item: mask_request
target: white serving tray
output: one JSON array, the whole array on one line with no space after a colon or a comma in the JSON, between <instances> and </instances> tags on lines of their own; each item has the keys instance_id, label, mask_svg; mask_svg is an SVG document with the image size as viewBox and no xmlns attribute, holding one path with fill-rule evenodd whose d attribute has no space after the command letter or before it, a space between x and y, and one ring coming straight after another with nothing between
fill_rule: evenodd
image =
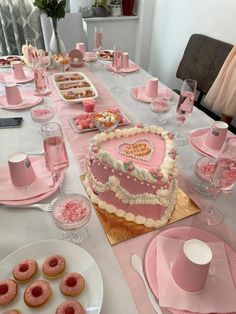
<instances>
[{"instance_id":1,"label":"white serving tray","mask_svg":"<svg viewBox=\"0 0 236 314\"><path fill-rule=\"evenodd\" d=\"M84 100L90 98L94 99L98 97L98 93L94 85L90 80L84 73L80 72L68 72L64 73L56 73L52 75L53 82L57 92L63 101L65 101L69 103L80 103ZM83 87L73 88L62 90L59 89L59 85L63 83L65 83L74 82L74 83L78 82L78 80L64 81L57 82L55 79L59 76L62 76L66 78L76 74L78 74L82 76L83 78L80 80L87 81L90 85L90 87ZM78 92L80 91L84 91L86 90L92 90L94 94L94 96L81 98L71 99L67 99L64 97L64 93L68 91L74 91Z\"/></svg>"}]
</instances>

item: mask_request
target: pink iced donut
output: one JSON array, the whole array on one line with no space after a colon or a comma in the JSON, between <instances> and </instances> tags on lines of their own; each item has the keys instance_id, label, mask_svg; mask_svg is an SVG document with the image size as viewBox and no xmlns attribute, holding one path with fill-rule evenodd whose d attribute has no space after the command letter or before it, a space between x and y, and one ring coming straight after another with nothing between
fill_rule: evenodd
<instances>
[{"instance_id":1,"label":"pink iced donut","mask_svg":"<svg viewBox=\"0 0 236 314\"><path fill-rule=\"evenodd\" d=\"M18 285L17 284L14 280L10 279L5 279L7 280L0 281L0 305L6 305L8 304L16 297L18 289Z\"/></svg>"},{"instance_id":2,"label":"pink iced donut","mask_svg":"<svg viewBox=\"0 0 236 314\"><path fill-rule=\"evenodd\" d=\"M1 314L21 314L21 311L16 309L11 309L13 310L6 311Z\"/></svg>"},{"instance_id":3,"label":"pink iced donut","mask_svg":"<svg viewBox=\"0 0 236 314\"><path fill-rule=\"evenodd\" d=\"M48 282L47 282L43 280L39 280L34 282L27 287L24 293L24 301L27 306L34 308L39 307L46 303L50 298L52 294L52 290Z\"/></svg>"},{"instance_id":4,"label":"pink iced donut","mask_svg":"<svg viewBox=\"0 0 236 314\"><path fill-rule=\"evenodd\" d=\"M66 301L59 305L56 311L56 314L83 314L85 313L83 308L82 306L79 302L75 301Z\"/></svg>"},{"instance_id":5,"label":"pink iced donut","mask_svg":"<svg viewBox=\"0 0 236 314\"><path fill-rule=\"evenodd\" d=\"M78 273L74 272L72 272L67 274L61 279L60 286L61 293L67 296L76 296L80 294L83 290L85 285L85 281L82 275Z\"/></svg>"},{"instance_id":6,"label":"pink iced donut","mask_svg":"<svg viewBox=\"0 0 236 314\"><path fill-rule=\"evenodd\" d=\"M49 278L56 278L65 271L65 263L66 265L65 259L63 256L59 255L54 255L48 257L43 264L42 269L43 274Z\"/></svg>"},{"instance_id":7,"label":"pink iced donut","mask_svg":"<svg viewBox=\"0 0 236 314\"><path fill-rule=\"evenodd\" d=\"M22 282L26 281L30 279L36 274L38 267L37 262L31 259L28 259L16 265L13 270L13 275L16 280L20 282Z\"/></svg>"}]
</instances>

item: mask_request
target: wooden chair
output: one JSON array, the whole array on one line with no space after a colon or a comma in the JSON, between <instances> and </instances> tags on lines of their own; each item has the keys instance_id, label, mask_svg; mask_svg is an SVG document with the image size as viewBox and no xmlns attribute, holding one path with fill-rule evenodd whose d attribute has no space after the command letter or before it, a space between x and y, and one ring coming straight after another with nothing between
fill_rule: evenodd
<instances>
[{"instance_id":1,"label":"wooden chair","mask_svg":"<svg viewBox=\"0 0 236 314\"><path fill-rule=\"evenodd\" d=\"M193 34L190 38L184 51L183 57L180 62L176 73L176 77L183 80L189 78L194 79L198 82L197 86L198 94L197 98L195 102L195 106L197 107L215 120L219 120L221 117L217 114L205 106L203 97L206 95L217 76L226 58L234 45L200 34ZM236 129L232 126L230 126L231 130L235 133ZM178 90L174 90L178 93L181 92Z\"/></svg>"}]
</instances>

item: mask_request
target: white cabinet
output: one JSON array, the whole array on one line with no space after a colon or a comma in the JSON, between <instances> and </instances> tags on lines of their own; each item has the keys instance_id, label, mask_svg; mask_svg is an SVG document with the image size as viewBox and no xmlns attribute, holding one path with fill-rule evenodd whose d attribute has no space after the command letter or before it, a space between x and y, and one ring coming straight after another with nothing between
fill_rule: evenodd
<instances>
[{"instance_id":1,"label":"white cabinet","mask_svg":"<svg viewBox=\"0 0 236 314\"><path fill-rule=\"evenodd\" d=\"M135 16L122 16L120 17L103 17L83 18L83 22L85 31L87 35L87 39L88 51L92 51L94 47L94 32L95 26L101 26L103 29L103 49L113 49L114 43L122 43L125 51L129 53L130 59L135 60L135 54L137 33L139 21L139 17Z\"/></svg>"}]
</instances>

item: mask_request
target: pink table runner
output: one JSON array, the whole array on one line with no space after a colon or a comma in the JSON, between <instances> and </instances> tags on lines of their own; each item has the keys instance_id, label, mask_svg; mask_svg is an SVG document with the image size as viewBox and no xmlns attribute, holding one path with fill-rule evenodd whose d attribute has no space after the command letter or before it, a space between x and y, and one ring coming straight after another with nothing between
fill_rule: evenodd
<instances>
[{"instance_id":1,"label":"pink table runner","mask_svg":"<svg viewBox=\"0 0 236 314\"><path fill-rule=\"evenodd\" d=\"M68 103L62 100L53 87L51 97L53 99L55 106L57 112L63 126L63 130L64 130L66 134L72 150L80 166L82 173L86 172L85 171L85 158L87 154L88 150L89 140L99 131L92 131L81 133L76 133L73 131L68 118L70 116L76 115L84 112L82 103L78 103L74 104ZM119 107L118 103L115 101L111 95L95 75L90 71L83 67L77 71L84 73L92 82L95 86L98 92L99 97L95 99L96 103L95 110L105 110L113 107ZM51 82L51 86L54 87L53 82Z\"/></svg>"}]
</instances>

